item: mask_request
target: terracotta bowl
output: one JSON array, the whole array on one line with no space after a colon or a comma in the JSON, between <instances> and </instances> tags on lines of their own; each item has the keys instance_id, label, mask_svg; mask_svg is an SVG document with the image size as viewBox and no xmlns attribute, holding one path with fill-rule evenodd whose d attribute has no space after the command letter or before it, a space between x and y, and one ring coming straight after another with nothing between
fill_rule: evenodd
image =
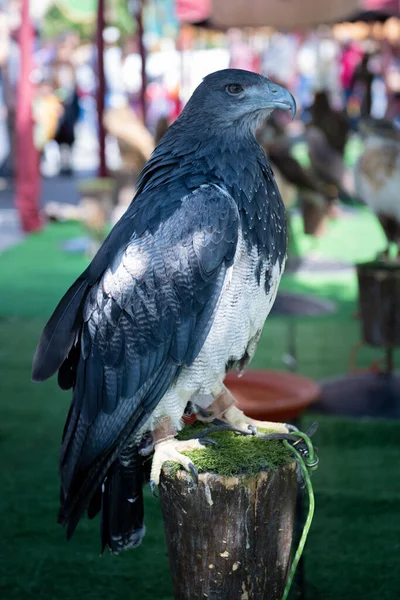
<instances>
[{"instance_id":1,"label":"terracotta bowl","mask_svg":"<svg viewBox=\"0 0 400 600\"><path fill-rule=\"evenodd\" d=\"M225 383L236 399L239 408L244 411L247 416L259 420L266 420L288 422L292 419L298 418L307 407L319 399L321 391L317 383L310 379L299 375L285 372L261 370L249 370L240 378L236 372L229 372L225 379Z\"/></svg>"}]
</instances>

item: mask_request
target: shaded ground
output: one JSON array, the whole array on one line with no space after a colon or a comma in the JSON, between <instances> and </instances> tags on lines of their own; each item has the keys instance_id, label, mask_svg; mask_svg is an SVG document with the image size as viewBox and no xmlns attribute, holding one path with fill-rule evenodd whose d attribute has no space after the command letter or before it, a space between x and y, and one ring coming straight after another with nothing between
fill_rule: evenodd
<instances>
[{"instance_id":1,"label":"shaded ground","mask_svg":"<svg viewBox=\"0 0 400 600\"><path fill-rule=\"evenodd\" d=\"M67 287L86 265L85 259L79 255L63 253L59 248L62 241L82 234L78 226L67 224L51 226L0 256L0 451L2 458L0 507L2 540L0 548L0 597L5 600L43 598L47 600L104 599L173 600L159 504L146 492L146 515L147 535L141 548L118 557L99 557L98 522L83 521L73 539L67 544L62 530L55 522L58 505L57 460L61 433L70 397L58 389L55 380L39 385L30 384L30 364L35 345L46 319ZM391 600L397 597L400 586L398 563L400 533L399 422L357 421L321 417L315 443L319 447L320 467L313 477L316 494L316 514L306 551L306 580L309 600L332 600L336 599ZM299 274L286 277L282 289L322 295L338 303L338 313L329 316L297 319L299 371L318 380L347 371L350 349L359 340L359 324L351 317L356 307L356 281L352 272L331 276ZM350 261L368 259L382 246L382 236L378 226L368 213L360 211L345 221L332 223L323 241L312 244L300 235L301 250ZM287 319L275 317L268 320L253 367L281 368L287 340ZM375 351L363 350L360 354L360 366L366 366L378 355ZM304 428L311 421L312 415L305 418Z\"/></svg>"},{"instance_id":2,"label":"shaded ground","mask_svg":"<svg viewBox=\"0 0 400 600\"><path fill-rule=\"evenodd\" d=\"M76 178L59 176L60 177L44 178L42 180L42 197L41 201L43 206L48 203L54 201L62 203L68 203L77 204L79 200ZM0 208L6 208L10 209L14 207L15 186L12 180L8 179L5 189L0 192Z\"/></svg>"}]
</instances>

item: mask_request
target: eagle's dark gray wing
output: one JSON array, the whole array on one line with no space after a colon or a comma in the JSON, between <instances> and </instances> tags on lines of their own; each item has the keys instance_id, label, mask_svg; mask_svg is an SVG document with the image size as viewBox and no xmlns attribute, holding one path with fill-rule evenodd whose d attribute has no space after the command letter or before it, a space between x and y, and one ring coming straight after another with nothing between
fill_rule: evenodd
<instances>
[{"instance_id":1,"label":"eagle's dark gray wing","mask_svg":"<svg viewBox=\"0 0 400 600\"><path fill-rule=\"evenodd\" d=\"M131 237L131 241L116 253L99 281L91 287L84 304L80 333L59 373L60 384L66 388L75 362L76 373L73 400L65 430L61 456L62 504L60 519L71 534L84 510L123 446L144 423L184 365L189 366L199 353L209 332L227 270L233 262L238 234L238 213L236 205L230 196L215 185L206 185L183 197L180 207L156 228Z\"/></svg>"}]
</instances>

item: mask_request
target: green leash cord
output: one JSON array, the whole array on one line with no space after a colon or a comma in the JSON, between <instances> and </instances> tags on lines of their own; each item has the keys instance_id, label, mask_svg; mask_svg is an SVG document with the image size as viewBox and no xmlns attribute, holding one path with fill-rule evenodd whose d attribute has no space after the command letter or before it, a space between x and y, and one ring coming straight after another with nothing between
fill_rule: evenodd
<instances>
[{"instance_id":1,"label":"green leash cord","mask_svg":"<svg viewBox=\"0 0 400 600\"><path fill-rule=\"evenodd\" d=\"M308 448L304 457L295 447L298 442L292 445L286 440L283 440L283 444L293 453L300 467L305 480L309 498L309 506L307 518L303 530L296 553L293 559L289 575L282 598L282 600L287 600L298 564L302 555L314 514L315 503L313 490L309 470L316 470L318 463L318 459L314 451L311 441L307 435L301 432L290 432L300 437L299 442L303 440Z\"/></svg>"}]
</instances>

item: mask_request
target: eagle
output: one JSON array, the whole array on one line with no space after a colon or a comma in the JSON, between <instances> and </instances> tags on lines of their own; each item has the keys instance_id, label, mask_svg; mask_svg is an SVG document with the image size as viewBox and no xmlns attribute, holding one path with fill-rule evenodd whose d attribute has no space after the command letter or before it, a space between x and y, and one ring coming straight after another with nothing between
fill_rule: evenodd
<instances>
[{"instance_id":1,"label":"eagle","mask_svg":"<svg viewBox=\"0 0 400 600\"><path fill-rule=\"evenodd\" d=\"M310 109L311 120L305 131L305 139L307 143L312 175L322 190L326 202L329 208L340 197L348 202L352 196L352 182L344 161L344 153L350 130L346 114L342 111L338 111L331 108L326 91L320 91L315 94L314 102Z\"/></svg>"},{"instance_id":2,"label":"eagle","mask_svg":"<svg viewBox=\"0 0 400 600\"><path fill-rule=\"evenodd\" d=\"M282 198L286 208L291 208L295 203L298 195L307 194L317 195L323 193L323 188L312 174L299 163L292 155L290 151L290 141L283 127L272 117L266 119L257 132L257 139L264 150L273 169L275 178L278 184Z\"/></svg>"},{"instance_id":3,"label":"eagle","mask_svg":"<svg viewBox=\"0 0 400 600\"><path fill-rule=\"evenodd\" d=\"M276 177L275 169L277 169L283 180L297 189L318 192L322 189L306 168L305 168L292 156L290 148L291 144L290 140L283 126L278 123L277 120L272 117L266 119L257 132L257 139L264 150L274 171Z\"/></svg>"},{"instance_id":4,"label":"eagle","mask_svg":"<svg viewBox=\"0 0 400 600\"><path fill-rule=\"evenodd\" d=\"M101 512L101 541L113 554L139 545L145 533L143 502L144 464L153 452L150 479L153 489L158 483L163 462L173 460L197 476L195 468L183 451L204 446L199 440L178 441L175 436L183 426L182 417L188 405L193 407L200 419L218 418L238 428L267 426L277 431L289 431L284 424L251 421L235 405L235 401L223 383L228 369L244 369L254 354L266 317L273 304L286 259L287 237L284 207L267 158L255 138L256 127L276 108L295 112L295 100L289 92L259 74L229 68L208 75L195 90L179 118L167 130L142 171L133 202L105 240L89 266L63 296L42 333L33 360L32 380L44 381L58 371L58 383L62 390L72 389L72 401L64 429L60 456L61 500L58 522L66 527L68 539L85 513L91 518Z\"/></svg>"},{"instance_id":5,"label":"eagle","mask_svg":"<svg viewBox=\"0 0 400 600\"><path fill-rule=\"evenodd\" d=\"M375 119L371 117L361 122L360 129L365 141L365 147L355 166L355 182L358 195L376 215L383 229L387 239L387 246L383 255L389 257L390 247L393 243L396 247L397 255L400 256L400 198L399 194L400 186L400 133L391 121L383 119Z\"/></svg>"}]
</instances>

